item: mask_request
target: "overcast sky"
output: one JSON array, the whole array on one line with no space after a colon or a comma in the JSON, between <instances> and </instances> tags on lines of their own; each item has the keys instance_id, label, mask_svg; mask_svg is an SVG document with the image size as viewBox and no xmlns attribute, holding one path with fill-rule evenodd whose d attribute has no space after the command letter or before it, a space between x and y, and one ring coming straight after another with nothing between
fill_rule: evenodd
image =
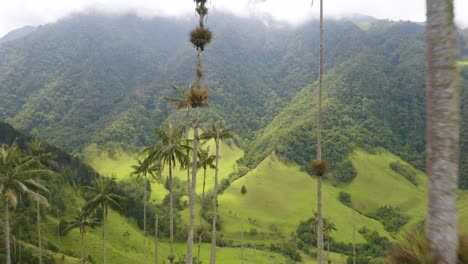
<instances>
[{"instance_id":1,"label":"overcast sky","mask_svg":"<svg viewBox=\"0 0 468 264\"><path fill-rule=\"evenodd\" d=\"M192 0L0 0L0 37L14 29L28 25L37 25L49 23L70 14L87 10L98 10L113 13L133 11L143 16L149 17L158 15L169 16L181 16L185 14L194 15L194 4ZM266 15L270 15L279 20L297 24L317 16L319 0L315 0L314 6L310 6L312 0L211 0L211 12L229 11L237 15L261 17ZM384 19L421 21L425 21L425 0L324 0L325 15L329 17L351 14L364 14ZM468 0L455 0L456 18L458 24L464 27L468 27ZM466 12L462 17L462 10Z\"/></svg>"}]
</instances>

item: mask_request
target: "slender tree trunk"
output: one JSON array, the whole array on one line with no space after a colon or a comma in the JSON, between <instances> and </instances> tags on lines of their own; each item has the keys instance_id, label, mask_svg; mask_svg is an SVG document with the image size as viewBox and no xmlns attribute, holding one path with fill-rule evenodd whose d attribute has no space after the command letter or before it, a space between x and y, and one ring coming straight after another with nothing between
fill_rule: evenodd
<instances>
[{"instance_id":1,"label":"slender tree trunk","mask_svg":"<svg viewBox=\"0 0 468 264\"><path fill-rule=\"evenodd\" d=\"M158 230L159 226L158 215L156 215L155 222L155 249L154 247L155 251L155 264L158 264Z\"/></svg>"},{"instance_id":2,"label":"slender tree trunk","mask_svg":"<svg viewBox=\"0 0 468 264\"><path fill-rule=\"evenodd\" d=\"M192 179L191 183L190 204L190 214L188 235L187 242L187 247L186 264L193 264L193 249L194 227L195 217L196 197L197 165L198 143L199 109L195 107L194 126L194 138L193 145L192 168Z\"/></svg>"},{"instance_id":3,"label":"slender tree trunk","mask_svg":"<svg viewBox=\"0 0 468 264\"><path fill-rule=\"evenodd\" d=\"M6 202L4 202L5 219L4 223L5 231L5 241L6 259L6 264L11 264L11 260L10 243L10 234L9 215L9 210L8 203Z\"/></svg>"},{"instance_id":4,"label":"slender tree trunk","mask_svg":"<svg viewBox=\"0 0 468 264\"><path fill-rule=\"evenodd\" d=\"M321 161L322 155L321 143L322 139L321 131L322 123L322 108L321 110L322 102L322 93L323 71L323 0L320 0L320 56L319 79L319 92L318 113L317 130L318 128L317 139L317 160ZM323 251L323 228L322 205L322 179L323 175L318 176L317 185L318 216L317 247L318 252L317 256L318 264L323 264L324 256Z\"/></svg>"},{"instance_id":5,"label":"slender tree trunk","mask_svg":"<svg viewBox=\"0 0 468 264\"><path fill-rule=\"evenodd\" d=\"M82 227L80 227L81 239L81 264L84 264L84 228Z\"/></svg>"},{"instance_id":6,"label":"slender tree trunk","mask_svg":"<svg viewBox=\"0 0 468 264\"><path fill-rule=\"evenodd\" d=\"M205 190L206 178L206 167L204 167L204 174L202 192L202 197L200 207L199 223L201 229L202 226L202 219L203 207ZM200 233L198 236L198 250L197 259L200 264L200 256L202 237L202 232L200 232Z\"/></svg>"},{"instance_id":7,"label":"slender tree trunk","mask_svg":"<svg viewBox=\"0 0 468 264\"><path fill-rule=\"evenodd\" d=\"M169 181L170 197L169 201L170 205L170 250L170 263L173 263L174 257L174 250L173 246L174 242L174 231L173 212L173 188L172 169L172 165L170 161L169 163Z\"/></svg>"},{"instance_id":8,"label":"slender tree trunk","mask_svg":"<svg viewBox=\"0 0 468 264\"><path fill-rule=\"evenodd\" d=\"M242 260L242 264L244 264L244 234L243 225L241 225L241 246Z\"/></svg>"},{"instance_id":9,"label":"slender tree trunk","mask_svg":"<svg viewBox=\"0 0 468 264\"><path fill-rule=\"evenodd\" d=\"M353 224L352 222L353 228L353 264L356 264L356 252L355 235L355 211L353 207Z\"/></svg>"},{"instance_id":10,"label":"slender tree trunk","mask_svg":"<svg viewBox=\"0 0 468 264\"><path fill-rule=\"evenodd\" d=\"M103 252L104 264L106 264L107 263L106 258L106 252L107 254L106 245L106 230L107 212L107 208L103 208L103 228L102 232L103 242Z\"/></svg>"},{"instance_id":11,"label":"slender tree trunk","mask_svg":"<svg viewBox=\"0 0 468 264\"><path fill-rule=\"evenodd\" d=\"M215 179L214 188L213 207L213 211L212 230L211 249L210 264L215 264L216 262L216 227L218 210L217 194L218 196L218 171L219 149L219 136L217 133L215 142L216 146L216 158Z\"/></svg>"},{"instance_id":12,"label":"slender tree trunk","mask_svg":"<svg viewBox=\"0 0 468 264\"><path fill-rule=\"evenodd\" d=\"M144 235L143 242L143 264L146 264L146 219L147 219L146 215L146 211L147 193L147 175L145 171L144 176L144 182L145 180L144 189L144 216L143 231Z\"/></svg>"},{"instance_id":13,"label":"slender tree trunk","mask_svg":"<svg viewBox=\"0 0 468 264\"><path fill-rule=\"evenodd\" d=\"M426 26L428 71L427 78L427 163L428 185L428 203L426 223L426 234L432 255L436 263L452 264L457 262L458 243L457 198L459 167L460 100L459 73L457 69L457 32L454 22L453 0L427 0L427 22Z\"/></svg>"},{"instance_id":14,"label":"slender tree trunk","mask_svg":"<svg viewBox=\"0 0 468 264\"><path fill-rule=\"evenodd\" d=\"M39 257L39 264L42 264L42 242L40 224L40 220L41 216L40 215L40 205L38 201L36 201L36 208L37 213L36 217L37 217L36 221L37 225L38 243Z\"/></svg>"},{"instance_id":15,"label":"slender tree trunk","mask_svg":"<svg viewBox=\"0 0 468 264\"><path fill-rule=\"evenodd\" d=\"M187 106L186 110L186 114L185 119L186 117L185 137L187 141L187 145L188 145L189 135L189 126L190 116L189 107ZM189 198L190 196L191 189L190 170L190 166L187 166L187 191ZM189 149L187 149L186 152L187 157L189 157Z\"/></svg>"},{"instance_id":16,"label":"slender tree trunk","mask_svg":"<svg viewBox=\"0 0 468 264\"><path fill-rule=\"evenodd\" d=\"M331 263L330 254L330 233L328 230L328 234L327 245L328 243L327 248L328 246L327 251L327 256L328 262L329 264Z\"/></svg>"}]
</instances>

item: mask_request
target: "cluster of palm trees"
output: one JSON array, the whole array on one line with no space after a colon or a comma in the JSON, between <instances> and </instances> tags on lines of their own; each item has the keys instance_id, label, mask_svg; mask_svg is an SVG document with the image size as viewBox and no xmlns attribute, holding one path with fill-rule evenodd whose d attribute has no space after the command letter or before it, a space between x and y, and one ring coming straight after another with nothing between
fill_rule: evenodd
<instances>
[{"instance_id":1,"label":"cluster of palm trees","mask_svg":"<svg viewBox=\"0 0 468 264\"><path fill-rule=\"evenodd\" d=\"M6 264L11 264L10 231L10 210L15 209L23 197L37 202L38 216L38 232L39 262L42 263L42 257L40 229L39 223L40 215L39 211L40 205L49 206L47 198L43 195L49 192L48 189L39 183L39 177L54 174L51 170L47 169L42 162L46 161L51 157L43 151L43 146L36 139L28 144L28 151L22 151L16 142L9 145L2 145L0 148L0 198L3 204L4 210L4 230L5 236Z\"/></svg>"},{"instance_id":2,"label":"cluster of palm trees","mask_svg":"<svg viewBox=\"0 0 468 264\"><path fill-rule=\"evenodd\" d=\"M187 170L189 176L190 170L194 162L190 160L190 153L194 151L193 140L187 138L186 130L177 128L170 123L154 130L159 142L142 150L140 154L143 158L133 168L133 175L144 178L145 185L144 204L145 209L148 201L147 194L147 186L148 182L147 175L151 175L153 179L160 180L161 174L167 170L168 175L169 205L169 227L170 251L168 259L172 264L175 258L174 251L174 217L173 184L174 171L177 167ZM220 141L232 137L232 133L230 129L223 129L222 123L214 123L199 137L203 144L211 140L215 141L216 149L215 156L210 153L209 147L198 149L198 158L196 170L203 169L203 183L201 199L201 205L199 219L201 225L197 227L198 245L198 254L196 259L200 260L200 248L201 240L204 230L202 220L203 205L205 197L206 174L208 167L215 170L213 205L214 210L212 224L212 246L211 255L212 263L215 263L216 253L216 236L217 212L218 172ZM166 98L170 103L180 109L186 104L186 93L181 93L181 98ZM144 221L143 228L144 236L146 236L146 211L144 208ZM188 184L187 193L194 192ZM146 248L143 257L146 262ZM145 238L143 248L147 247Z\"/></svg>"}]
</instances>

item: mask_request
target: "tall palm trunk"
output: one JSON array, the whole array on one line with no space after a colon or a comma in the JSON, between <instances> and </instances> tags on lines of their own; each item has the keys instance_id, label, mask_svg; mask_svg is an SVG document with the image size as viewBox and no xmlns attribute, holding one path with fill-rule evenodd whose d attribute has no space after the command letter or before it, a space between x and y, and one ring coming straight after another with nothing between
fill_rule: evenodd
<instances>
[{"instance_id":1,"label":"tall palm trunk","mask_svg":"<svg viewBox=\"0 0 468 264\"><path fill-rule=\"evenodd\" d=\"M196 195L197 160L198 148L198 133L199 119L198 121L199 115L199 109L195 107L194 124L194 138L193 145L192 168L192 177L190 199L190 214L188 235L187 244L187 249L186 264L193 264L193 249L194 227L195 217ZM201 52L199 49L199 55Z\"/></svg>"},{"instance_id":2,"label":"tall palm trunk","mask_svg":"<svg viewBox=\"0 0 468 264\"><path fill-rule=\"evenodd\" d=\"M353 232L353 264L356 264L356 252L355 235L355 211L353 207L353 221L352 225L354 226L352 226Z\"/></svg>"},{"instance_id":3,"label":"tall palm trunk","mask_svg":"<svg viewBox=\"0 0 468 264\"><path fill-rule=\"evenodd\" d=\"M40 220L40 205L38 201L36 201L37 216L36 214L37 220L36 219L37 225L38 242L39 258L39 264L42 264L42 239L41 235Z\"/></svg>"},{"instance_id":4,"label":"tall palm trunk","mask_svg":"<svg viewBox=\"0 0 468 264\"><path fill-rule=\"evenodd\" d=\"M185 115L186 122L185 133L185 137L187 141L187 145L188 145L189 135L189 127L190 115L189 108L187 105L186 112L186 117ZM190 181L191 183L190 176L190 166L187 166L187 191L189 198L190 196L190 195L191 189L190 191L191 186ZM187 149L186 152L187 157L189 157L189 149Z\"/></svg>"},{"instance_id":5,"label":"tall palm trunk","mask_svg":"<svg viewBox=\"0 0 468 264\"><path fill-rule=\"evenodd\" d=\"M144 208L144 216L143 231L144 235L143 242L143 264L146 264L146 221L147 217L146 212L147 192L147 174L145 171L144 176L144 182L145 180L144 189L144 204L143 202Z\"/></svg>"},{"instance_id":6,"label":"tall palm trunk","mask_svg":"<svg viewBox=\"0 0 468 264\"><path fill-rule=\"evenodd\" d=\"M106 247L106 224L107 216L106 218L107 212L107 208L103 208L103 228L102 232L103 242L103 252L104 264L106 264L107 263L106 258L106 252L107 254Z\"/></svg>"},{"instance_id":7,"label":"tall palm trunk","mask_svg":"<svg viewBox=\"0 0 468 264\"><path fill-rule=\"evenodd\" d=\"M7 202L4 202L5 219L4 223L5 233L5 241L6 259L6 264L11 264L11 260L10 243L10 234L9 215L9 207Z\"/></svg>"},{"instance_id":8,"label":"tall palm trunk","mask_svg":"<svg viewBox=\"0 0 468 264\"><path fill-rule=\"evenodd\" d=\"M206 167L205 165L204 170L203 184L202 191L202 197L200 207L199 221L200 229L202 226L202 218L204 199L205 193L206 175ZM197 259L200 264L200 256L202 237L202 232L200 232L198 236L198 250ZM200 231L202 231L201 229Z\"/></svg>"},{"instance_id":9,"label":"tall palm trunk","mask_svg":"<svg viewBox=\"0 0 468 264\"><path fill-rule=\"evenodd\" d=\"M323 70L323 0L320 0L320 56L319 79L319 92L318 113L318 117L317 126L318 130L317 137L317 160L321 162L322 154L321 144L322 138L321 131L322 123L322 111L321 107L322 103L322 92ZM318 264L323 264L324 257L323 250L323 228L322 205L322 175L319 174L317 184L317 200L318 204L317 209L318 213L317 242L317 248L318 252L317 256Z\"/></svg>"},{"instance_id":10,"label":"tall palm trunk","mask_svg":"<svg viewBox=\"0 0 468 264\"><path fill-rule=\"evenodd\" d=\"M331 263L330 254L330 233L328 230L327 235L328 233L327 244L327 259L329 264Z\"/></svg>"},{"instance_id":11,"label":"tall palm trunk","mask_svg":"<svg viewBox=\"0 0 468 264\"><path fill-rule=\"evenodd\" d=\"M155 253L155 264L158 264L158 230L159 226L158 215L156 215L155 222L155 249L154 247Z\"/></svg>"},{"instance_id":12,"label":"tall palm trunk","mask_svg":"<svg viewBox=\"0 0 468 264\"><path fill-rule=\"evenodd\" d=\"M173 163L169 162L169 187L170 195L169 199L170 211L170 250L170 263L173 263L174 257L174 250L173 246L174 242L174 231L173 212L173 188L172 169L172 164Z\"/></svg>"},{"instance_id":13,"label":"tall palm trunk","mask_svg":"<svg viewBox=\"0 0 468 264\"><path fill-rule=\"evenodd\" d=\"M454 24L453 0L427 0L427 24L426 28L428 72L427 77L427 163L428 185L428 203L426 225L426 234L433 258L438 263L457 263L458 242L457 199L459 168L460 101L459 73L457 69L457 31Z\"/></svg>"},{"instance_id":14,"label":"tall palm trunk","mask_svg":"<svg viewBox=\"0 0 468 264\"><path fill-rule=\"evenodd\" d=\"M216 135L215 143L216 145L216 158L215 179L214 187L213 208L213 213L212 228L211 249L210 264L215 264L216 262L216 231L217 213L217 209L218 205L217 201L218 187L218 171L219 149L219 135Z\"/></svg>"},{"instance_id":15,"label":"tall palm trunk","mask_svg":"<svg viewBox=\"0 0 468 264\"><path fill-rule=\"evenodd\" d=\"M84 264L84 228L82 227L80 227L81 239L81 264Z\"/></svg>"}]
</instances>

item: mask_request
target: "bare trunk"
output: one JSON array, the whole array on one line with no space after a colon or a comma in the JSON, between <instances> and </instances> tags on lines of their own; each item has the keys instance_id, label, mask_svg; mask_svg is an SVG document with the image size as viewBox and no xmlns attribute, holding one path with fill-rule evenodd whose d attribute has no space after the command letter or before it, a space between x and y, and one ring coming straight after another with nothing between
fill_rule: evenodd
<instances>
[{"instance_id":1,"label":"bare trunk","mask_svg":"<svg viewBox=\"0 0 468 264\"><path fill-rule=\"evenodd\" d=\"M327 242L328 246L327 251L327 256L328 262L329 264L331 263L330 254L330 233L328 230L328 237Z\"/></svg>"},{"instance_id":2,"label":"bare trunk","mask_svg":"<svg viewBox=\"0 0 468 264\"><path fill-rule=\"evenodd\" d=\"M158 215L156 215L155 222L155 249L154 247L155 253L155 264L158 264L158 227L159 229Z\"/></svg>"},{"instance_id":3,"label":"bare trunk","mask_svg":"<svg viewBox=\"0 0 468 264\"><path fill-rule=\"evenodd\" d=\"M84 264L84 228L82 227L80 227L81 239L81 264Z\"/></svg>"},{"instance_id":4,"label":"bare trunk","mask_svg":"<svg viewBox=\"0 0 468 264\"><path fill-rule=\"evenodd\" d=\"M460 101L459 73L457 69L457 33L454 22L453 0L427 0L427 24L426 28L428 72L427 79L427 163L428 185L428 203L426 223L426 234L432 255L436 263L452 264L457 263L458 241L457 198L459 167Z\"/></svg>"},{"instance_id":5,"label":"bare trunk","mask_svg":"<svg viewBox=\"0 0 468 264\"><path fill-rule=\"evenodd\" d=\"M173 188L172 169L172 165L170 161L169 163L169 187L170 195L169 199L170 211L170 250L170 263L173 263L174 257L174 250L173 246L174 242L174 232L173 213Z\"/></svg>"},{"instance_id":6,"label":"bare trunk","mask_svg":"<svg viewBox=\"0 0 468 264\"><path fill-rule=\"evenodd\" d=\"M355 245L356 247L355 242L355 211L353 207L353 228L352 226L353 230L353 264L356 264L356 250Z\"/></svg>"},{"instance_id":7,"label":"bare trunk","mask_svg":"<svg viewBox=\"0 0 468 264\"><path fill-rule=\"evenodd\" d=\"M6 264L11 264L11 260L10 243L10 234L9 215L9 210L8 203L6 202L4 202L5 220L4 219L5 235L5 241L6 259Z\"/></svg>"},{"instance_id":8,"label":"bare trunk","mask_svg":"<svg viewBox=\"0 0 468 264\"><path fill-rule=\"evenodd\" d=\"M194 227L195 218L196 196L196 189L197 165L198 143L199 109L195 107L194 126L194 138L193 145L192 168L192 177L190 199L190 214L188 235L187 242L187 247L186 264L193 264L193 249Z\"/></svg>"},{"instance_id":9,"label":"bare trunk","mask_svg":"<svg viewBox=\"0 0 468 264\"><path fill-rule=\"evenodd\" d=\"M40 223L40 205L38 201L36 201L37 216L36 223L37 221L37 226L38 242L39 260L39 264L42 264L42 247Z\"/></svg>"},{"instance_id":10,"label":"bare trunk","mask_svg":"<svg viewBox=\"0 0 468 264\"><path fill-rule=\"evenodd\" d=\"M143 242L143 264L146 264L146 219L147 219L146 215L146 211L147 193L147 175L145 171L144 176L144 182L145 180L144 189L144 214L143 231L144 235Z\"/></svg>"},{"instance_id":11,"label":"bare trunk","mask_svg":"<svg viewBox=\"0 0 468 264\"><path fill-rule=\"evenodd\" d=\"M203 180L202 197L200 207L199 224L201 229L202 225L202 219L203 207L205 190L206 178L206 167L204 167L204 176ZM198 236L198 248L197 259L200 264L200 256L202 237L202 232L200 232L200 233Z\"/></svg>"},{"instance_id":12,"label":"bare trunk","mask_svg":"<svg viewBox=\"0 0 468 264\"><path fill-rule=\"evenodd\" d=\"M245 258L244 253L244 233L243 226L241 226L241 246L242 260L242 264L244 264L244 256Z\"/></svg>"},{"instance_id":13,"label":"bare trunk","mask_svg":"<svg viewBox=\"0 0 468 264\"><path fill-rule=\"evenodd\" d=\"M215 179L214 188L213 207L213 211L212 230L211 249L210 264L215 264L216 262L216 229L218 202L217 203L218 185L218 171L219 149L219 136L217 133L215 142L216 144L216 158Z\"/></svg>"},{"instance_id":14,"label":"bare trunk","mask_svg":"<svg viewBox=\"0 0 468 264\"><path fill-rule=\"evenodd\" d=\"M186 110L186 114L185 119L186 117L185 137L187 141L187 145L188 145L189 135L189 126L190 116L189 107L187 106ZM191 187L190 181L191 183L190 176L190 166L187 166L187 192L189 197L190 197ZM186 154L188 158L189 156L189 149L187 149Z\"/></svg>"},{"instance_id":15,"label":"bare trunk","mask_svg":"<svg viewBox=\"0 0 468 264\"><path fill-rule=\"evenodd\" d=\"M321 129L322 125L322 94L323 72L323 0L320 0L320 56L319 79L319 93L317 131L318 129L317 138L317 160L321 161L322 157L321 141L322 141ZM322 205L322 179L321 179L323 175L319 175L317 183L317 194L318 198L317 200L318 204L317 209L318 213L317 242L317 251L318 249L317 258L318 264L323 264L324 257L323 250L323 228Z\"/></svg>"},{"instance_id":16,"label":"bare trunk","mask_svg":"<svg viewBox=\"0 0 468 264\"><path fill-rule=\"evenodd\" d=\"M104 264L106 264L107 263L106 258L106 228L107 212L107 208L103 208L103 228L102 232L103 242L103 252Z\"/></svg>"}]
</instances>

